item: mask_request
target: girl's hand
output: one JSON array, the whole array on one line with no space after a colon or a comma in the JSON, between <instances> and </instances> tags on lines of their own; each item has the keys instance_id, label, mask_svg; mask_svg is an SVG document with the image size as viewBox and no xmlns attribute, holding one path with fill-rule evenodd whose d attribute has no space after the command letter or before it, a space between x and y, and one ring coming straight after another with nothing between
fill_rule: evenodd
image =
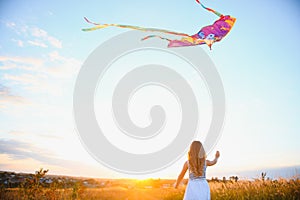
<instances>
[{"instance_id":1,"label":"girl's hand","mask_svg":"<svg viewBox=\"0 0 300 200\"><path fill-rule=\"evenodd\" d=\"M218 150L215 155L215 159L216 157L218 159L220 156L220 152Z\"/></svg>"},{"instance_id":2,"label":"girl's hand","mask_svg":"<svg viewBox=\"0 0 300 200\"><path fill-rule=\"evenodd\" d=\"M177 183L176 181L173 185L173 186L176 190L178 187L177 188Z\"/></svg>"}]
</instances>

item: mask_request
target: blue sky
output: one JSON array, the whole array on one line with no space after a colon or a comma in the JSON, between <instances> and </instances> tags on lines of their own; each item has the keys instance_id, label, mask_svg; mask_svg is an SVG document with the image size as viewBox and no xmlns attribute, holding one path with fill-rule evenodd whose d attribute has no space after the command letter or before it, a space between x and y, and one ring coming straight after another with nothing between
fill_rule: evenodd
<instances>
[{"instance_id":1,"label":"blue sky","mask_svg":"<svg viewBox=\"0 0 300 200\"><path fill-rule=\"evenodd\" d=\"M125 2L120 0L104 1L16 1L1 1L0 6L0 136L0 170L10 170L31 172L40 167L50 168L51 173L68 174L72 175L122 177L127 175L114 172L102 166L92 159L82 146L74 130L72 111L72 94L77 73L85 59L99 44L115 35L126 31L114 28L91 32L82 32L81 28L91 26L83 20L84 16L96 22L128 24L168 29L192 34L197 32L202 26L210 24L217 19L215 15L204 10L192 0L158 1L143 1L129 0ZM236 23L229 35L222 42L214 44L212 52L205 46L198 46L206 51L215 64L222 78L225 89L227 105L226 123L220 140L216 147L223 154L218 165L211 169L210 175L257 169L300 165L299 151L300 129L299 119L300 109L300 68L299 46L300 42L300 31L298 20L300 16L300 4L297 0L275 1L260 1L206 0L204 4L222 13L237 17ZM150 176L175 177L185 158L182 159L169 168Z\"/></svg>"}]
</instances>

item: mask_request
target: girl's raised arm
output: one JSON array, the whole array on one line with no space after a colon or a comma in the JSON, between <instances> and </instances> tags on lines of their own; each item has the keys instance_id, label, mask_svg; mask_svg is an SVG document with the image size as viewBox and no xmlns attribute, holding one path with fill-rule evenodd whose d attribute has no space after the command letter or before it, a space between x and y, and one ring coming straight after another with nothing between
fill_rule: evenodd
<instances>
[{"instance_id":1,"label":"girl's raised arm","mask_svg":"<svg viewBox=\"0 0 300 200\"><path fill-rule=\"evenodd\" d=\"M206 161L206 165L208 166L212 166L216 164L219 157L220 157L220 153L218 150L215 155L215 159L213 161L207 160Z\"/></svg>"}]
</instances>

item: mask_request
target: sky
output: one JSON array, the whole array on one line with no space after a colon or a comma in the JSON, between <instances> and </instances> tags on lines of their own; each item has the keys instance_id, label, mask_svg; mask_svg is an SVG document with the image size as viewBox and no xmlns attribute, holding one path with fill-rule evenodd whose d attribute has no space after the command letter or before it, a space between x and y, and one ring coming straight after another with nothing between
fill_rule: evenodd
<instances>
[{"instance_id":1,"label":"sky","mask_svg":"<svg viewBox=\"0 0 300 200\"><path fill-rule=\"evenodd\" d=\"M41 167L49 169L51 174L112 178L133 177L149 177L176 178L186 157L184 156L169 167L155 173L141 176L134 176L116 172L95 161L82 145L75 128L73 116L73 92L77 75L86 58L99 45L110 38L126 31L125 29L109 28L92 32L82 32L81 28L91 27L83 20L83 16L97 22L127 24L167 29L192 34L196 33L202 26L210 24L217 19L215 15L204 10L192 0L158 1L160 0L144 1L129 0L93 1L37 1L5 0L0 2L0 170L23 172L33 172ZM260 170L268 168L299 167L300 138L299 107L300 97L300 59L299 55L300 35L299 21L300 13L300 3L295 0L236 1L230 0L207 0L202 3L224 14L230 14L238 19L227 37L219 43L214 44L212 51L206 46L200 46L214 62L223 82L226 98L226 118L221 137L213 151L219 150L221 154L218 164L207 171L209 176L221 176L225 174L237 174L242 171ZM209 153L208 158L212 159L214 155Z\"/></svg>"}]
</instances>

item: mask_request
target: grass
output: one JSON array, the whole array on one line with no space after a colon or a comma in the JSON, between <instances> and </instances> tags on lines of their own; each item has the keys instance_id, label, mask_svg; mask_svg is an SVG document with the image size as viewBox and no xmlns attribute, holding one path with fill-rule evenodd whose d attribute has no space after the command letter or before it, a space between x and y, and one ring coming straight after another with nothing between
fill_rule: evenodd
<instances>
[{"instance_id":1,"label":"grass","mask_svg":"<svg viewBox=\"0 0 300 200\"><path fill-rule=\"evenodd\" d=\"M246 199L252 200L264 199L273 200L271 199L278 200L282 199L295 200L300 200L300 180L290 180L280 179L282 180L266 181L257 180L255 181L244 181L221 183L223 182L214 183L210 184L211 191L211 195L212 199L220 199L224 200L239 199Z\"/></svg>"},{"instance_id":2,"label":"grass","mask_svg":"<svg viewBox=\"0 0 300 200\"><path fill-rule=\"evenodd\" d=\"M120 180L112 182L106 182L110 184L103 186L97 185L97 181L90 179L93 188L84 186L83 182L76 179L71 180L63 185L56 181L46 185L39 180L44 180L48 171L41 169L34 174L29 176L18 186L14 188L6 188L4 184L0 184L0 199L11 200L82 200L99 200L97 199L106 200L179 200L183 199L185 188L185 186L175 189L171 187L166 188L162 187L166 185L170 186L175 180L156 180L152 179L144 180ZM216 200L220 199L225 200L237 199L246 200L272 199L277 200L284 199L293 200L300 200L300 178L288 180L284 179L276 180L265 180L265 176L262 176L261 180L249 181L237 181L238 179L231 181L226 180L222 181L218 180L213 181L209 181L211 192L211 198Z\"/></svg>"},{"instance_id":3,"label":"grass","mask_svg":"<svg viewBox=\"0 0 300 200\"><path fill-rule=\"evenodd\" d=\"M5 199L9 200L12 199L16 200L21 199L29 199L54 200L59 199L66 200L81 199L94 200L98 199L105 200L127 200L137 200L141 199L146 200L176 200L183 199L184 191L184 187L179 189L167 188L130 188L118 186L114 186L105 188L85 188L80 186L76 189L72 188L62 189L44 188L40 188L34 191L34 195L25 193L22 188L2 188L0 191L0 199ZM210 182L211 194L212 199L242 199L266 199L275 200L279 199L300 200L300 180L289 180L280 179L282 180L270 181L247 181L229 182L231 181L223 182Z\"/></svg>"}]
</instances>

